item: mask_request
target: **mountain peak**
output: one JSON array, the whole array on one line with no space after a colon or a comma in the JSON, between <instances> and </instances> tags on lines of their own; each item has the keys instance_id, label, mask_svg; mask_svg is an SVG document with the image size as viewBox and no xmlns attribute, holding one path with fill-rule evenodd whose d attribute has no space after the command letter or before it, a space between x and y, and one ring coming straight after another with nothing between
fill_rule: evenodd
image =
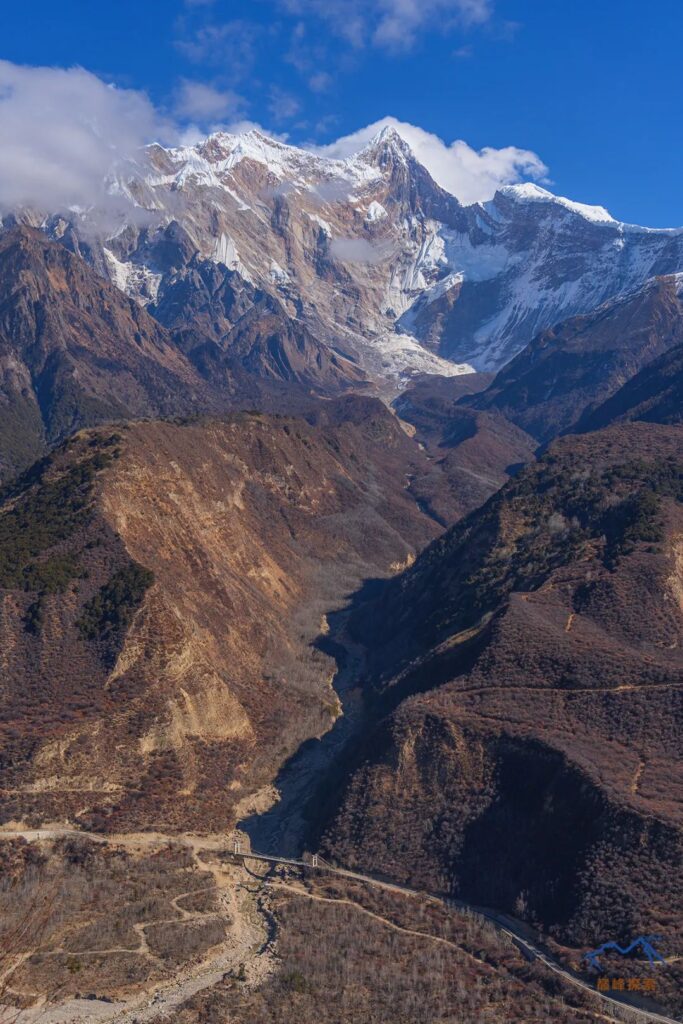
<instances>
[{"instance_id":1,"label":"mountain peak","mask_svg":"<svg viewBox=\"0 0 683 1024\"><path fill-rule=\"evenodd\" d=\"M297 152L293 148L265 134L256 128L252 128L246 131L235 133L220 131L214 132L196 146L197 151L207 156L218 151L226 156L235 155L247 156L254 155L261 159L269 153L288 151Z\"/></svg>"},{"instance_id":2,"label":"mountain peak","mask_svg":"<svg viewBox=\"0 0 683 1024\"><path fill-rule=\"evenodd\" d=\"M540 186L530 182L504 186L496 193L517 202L551 203L559 205L585 219L595 223L615 225L619 223L612 216L605 207L580 203L555 194Z\"/></svg>"},{"instance_id":3,"label":"mountain peak","mask_svg":"<svg viewBox=\"0 0 683 1024\"><path fill-rule=\"evenodd\" d=\"M357 157L370 162L377 162L388 156L398 157L403 160L411 159L415 160L414 153L408 144L395 127L390 124L385 124L358 153Z\"/></svg>"},{"instance_id":4,"label":"mountain peak","mask_svg":"<svg viewBox=\"0 0 683 1024\"><path fill-rule=\"evenodd\" d=\"M372 141L378 144L382 143L387 144L392 143L405 148L407 145L397 129L392 124L386 124L377 132Z\"/></svg>"}]
</instances>

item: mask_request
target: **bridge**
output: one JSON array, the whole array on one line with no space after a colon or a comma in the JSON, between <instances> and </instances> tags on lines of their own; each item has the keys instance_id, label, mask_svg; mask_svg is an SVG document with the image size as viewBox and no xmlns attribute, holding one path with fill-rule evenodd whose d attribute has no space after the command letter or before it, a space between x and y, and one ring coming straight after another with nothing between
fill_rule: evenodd
<instances>
[{"instance_id":1,"label":"bridge","mask_svg":"<svg viewBox=\"0 0 683 1024\"><path fill-rule=\"evenodd\" d=\"M283 857L250 851L242 851L240 839L234 839L233 857L243 862L251 860L268 864L323 872L361 882L374 887L415 897L444 906L465 911L493 925L499 933L503 935L516 946L527 960L541 963L568 983L587 992L601 1000L611 1009L618 1009L622 1021L626 1013L634 1021L658 1022L658 1024L681 1024L681 1021L637 1007L598 990L555 959L524 935L512 919L488 909L473 905L458 899L442 897L393 882L380 877L334 866L325 861L319 854L312 854L310 859Z\"/></svg>"}]
</instances>

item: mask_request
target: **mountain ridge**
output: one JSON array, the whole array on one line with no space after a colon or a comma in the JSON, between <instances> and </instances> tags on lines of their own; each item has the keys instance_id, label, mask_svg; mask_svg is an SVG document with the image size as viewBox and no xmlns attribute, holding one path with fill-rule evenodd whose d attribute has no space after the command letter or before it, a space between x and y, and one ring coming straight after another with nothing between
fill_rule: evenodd
<instances>
[{"instance_id":1,"label":"mountain ridge","mask_svg":"<svg viewBox=\"0 0 683 1024\"><path fill-rule=\"evenodd\" d=\"M504 186L489 201L465 206L435 181L394 127L387 127L356 153L341 160L285 144L254 130L232 136L221 131L194 145L166 149L157 144L147 149L148 167L122 168L110 187L130 204L131 215L107 233L98 228L98 210L62 217L51 211L31 215L49 234L85 255L100 273L146 306L152 304L167 273L162 251L168 226L179 223L199 258L221 265L279 300L288 316L300 319L313 334L383 387L396 391L417 372L450 375L471 369L497 370L542 331L573 315L584 315L608 299L638 287L651 276L683 271L683 232L679 229L647 229L615 221L604 209L573 202L532 184Z\"/></svg>"},{"instance_id":2,"label":"mountain ridge","mask_svg":"<svg viewBox=\"0 0 683 1024\"><path fill-rule=\"evenodd\" d=\"M615 394L628 387L631 379L647 372L647 368L683 343L683 278L680 274L652 278L633 291L610 299L589 313L563 321L538 335L499 372L486 391L462 402L481 410L496 410L533 436L542 444L563 433L578 432L609 424L608 411ZM600 417L596 411L605 407L605 413Z\"/></svg>"}]
</instances>

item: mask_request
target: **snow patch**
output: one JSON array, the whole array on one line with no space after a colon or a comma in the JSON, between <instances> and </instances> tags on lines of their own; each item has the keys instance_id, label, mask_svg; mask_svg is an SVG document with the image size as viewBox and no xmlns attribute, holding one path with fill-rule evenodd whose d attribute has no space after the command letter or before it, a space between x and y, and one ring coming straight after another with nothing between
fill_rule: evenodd
<instances>
[{"instance_id":1,"label":"snow patch","mask_svg":"<svg viewBox=\"0 0 683 1024\"><path fill-rule=\"evenodd\" d=\"M324 219L318 215L305 211L308 218L319 226L328 237L331 237L332 233L331 225Z\"/></svg>"},{"instance_id":2,"label":"snow patch","mask_svg":"<svg viewBox=\"0 0 683 1024\"><path fill-rule=\"evenodd\" d=\"M426 304L431 304L452 289L454 286L462 283L464 279L464 274L460 271L449 274L430 289L425 294L424 300Z\"/></svg>"},{"instance_id":3,"label":"snow patch","mask_svg":"<svg viewBox=\"0 0 683 1024\"><path fill-rule=\"evenodd\" d=\"M501 194L516 201L526 202L549 203L560 205L585 219L595 223L616 225L618 223L604 207L582 204L554 194L532 183L526 183L504 186L498 190Z\"/></svg>"},{"instance_id":4,"label":"snow patch","mask_svg":"<svg viewBox=\"0 0 683 1024\"><path fill-rule=\"evenodd\" d=\"M366 215L366 221L372 223L387 218L387 212L383 205L376 201L372 201L369 206Z\"/></svg>"},{"instance_id":5,"label":"snow patch","mask_svg":"<svg viewBox=\"0 0 683 1024\"><path fill-rule=\"evenodd\" d=\"M223 232L216 241L213 252L210 257L213 262L223 265L228 269L239 273L248 283L254 283L247 269L241 260L233 239L227 234Z\"/></svg>"},{"instance_id":6,"label":"snow patch","mask_svg":"<svg viewBox=\"0 0 683 1024\"><path fill-rule=\"evenodd\" d=\"M414 376L420 374L432 374L450 377L476 372L469 363L455 363L440 357L426 349L413 337L409 334L388 331L378 335L362 346L364 361L369 370L381 378L395 381L402 387Z\"/></svg>"},{"instance_id":7,"label":"snow patch","mask_svg":"<svg viewBox=\"0 0 683 1024\"><path fill-rule=\"evenodd\" d=\"M445 229L443 233L444 249L448 265L453 271L462 273L467 280L477 282L489 280L501 274L510 264L510 253L506 247L497 243L475 245L469 235Z\"/></svg>"},{"instance_id":8,"label":"snow patch","mask_svg":"<svg viewBox=\"0 0 683 1024\"><path fill-rule=\"evenodd\" d=\"M142 264L130 262L122 262L107 248L103 247L103 251L106 262L110 280L119 290L143 305L156 301L161 280L162 274L153 272L150 268Z\"/></svg>"},{"instance_id":9,"label":"snow patch","mask_svg":"<svg viewBox=\"0 0 683 1024\"><path fill-rule=\"evenodd\" d=\"M269 275L272 281L277 284L286 284L290 279L288 274L275 259L271 260Z\"/></svg>"}]
</instances>

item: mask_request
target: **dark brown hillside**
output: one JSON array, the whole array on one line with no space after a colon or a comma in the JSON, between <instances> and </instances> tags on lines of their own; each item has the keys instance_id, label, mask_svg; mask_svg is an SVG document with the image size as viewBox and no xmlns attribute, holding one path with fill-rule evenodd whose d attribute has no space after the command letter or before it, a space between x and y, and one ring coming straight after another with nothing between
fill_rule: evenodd
<instances>
[{"instance_id":1,"label":"dark brown hillside","mask_svg":"<svg viewBox=\"0 0 683 1024\"><path fill-rule=\"evenodd\" d=\"M374 635L375 686L380 707L414 694L384 719L351 780L326 842L337 857L432 889L447 889L479 902L528 916L559 938L577 945L643 932L664 934L672 952L678 947L683 911L683 574L683 466L680 428L634 424L557 441L539 462L525 470L482 508L434 542L407 572L387 584L381 597L358 613L355 629L368 640Z\"/></svg>"},{"instance_id":2,"label":"dark brown hillside","mask_svg":"<svg viewBox=\"0 0 683 1024\"><path fill-rule=\"evenodd\" d=\"M158 305L150 307L159 320L99 275L80 257L36 231L22 226L0 234L0 479L8 479L53 445L80 428L105 422L214 413L230 408L246 407L296 410L310 403L310 392L332 395L366 382L354 366L317 341L304 326L289 318L279 303L226 269L192 256L168 238L154 249L156 258L170 264ZM174 259L190 261L174 271Z\"/></svg>"},{"instance_id":3,"label":"dark brown hillside","mask_svg":"<svg viewBox=\"0 0 683 1024\"><path fill-rule=\"evenodd\" d=\"M176 347L167 332L138 305L100 277L81 260L37 231L18 227L0 235L0 478L31 462L48 445L85 425L125 418L174 415L219 407L196 370Z\"/></svg>"},{"instance_id":4,"label":"dark brown hillside","mask_svg":"<svg viewBox=\"0 0 683 1024\"><path fill-rule=\"evenodd\" d=\"M572 318L541 333L500 372L486 392L465 402L484 410L496 409L538 440L544 442L585 422L592 410L606 401L649 363L683 342L683 312L678 275L654 278L636 292L613 299L589 314ZM600 426L609 422L603 417Z\"/></svg>"},{"instance_id":5,"label":"dark brown hillside","mask_svg":"<svg viewBox=\"0 0 683 1024\"><path fill-rule=\"evenodd\" d=\"M581 421L580 427L587 430L598 429L611 423L638 420L662 423L680 423L683 419L683 343L672 349L645 367L609 399Z\"/></svg>"},{"instance_id":6,"label":"dark brown hillside","mask_svg":"<svg viewBox=\"0 0 683 1024\"><path fill-rule=\"evenodd\" d=\"M448 506L454 505L462 516L478 507L506 482L511 472L533 459L536 441L497 411L481 412L463 405L461 399L481 392L491 381L491 374L467 374L450 378L425 376L406 389L394 403L398 416L415 427L415 437L432 456L433 468L430 478L414 483L413 490L427 498L429 488L435 489L437 481ZM446 523L451 521L438 499L431 497L431 503Z\"/></svg>"},{"instance_id":7,"label":"dark brown hillside","mask_svg":"<svg viewBox=\"0 0 683 1024\"><path fill-rule=\"evenodd\" d=\"M390 413L377 400L350 398L320 407L315 421L242 414L227 420L182 426L154 422L79 434L19 482L0 509L0 783L4 819L46 820L71 819L99 829L224 829L303 740L328 728L337 713L337 698L330 684L335 663L312 645L326 627L325 612L339 607L365 576L397 572L439 529L419 508L405 487L411 470L419 474L424 459Z\"/></svg>"},{"instance_id":8,"label":"dark brown hillside","mask_svg":"<svg viewBox=\"0 0 683 1024\"><path fill-rule=\"evenodd\" d=\"M373 630L377 660L392 669L459 632L477 626L483 617L495 614L513 591L537 589L553 571L586 559L591 552L608 571L614 569L621 555L632 550L637 539L656 543L661 535L659 501L680 497L680 432L677 428L634 425L594 435L573 436L553 445L547 454L519 474L479 510L467 517L433 543L412 568L385 588L370 620L365 609L358 617L358 628L368 640Z\"/></svg>"}]
</instances>

